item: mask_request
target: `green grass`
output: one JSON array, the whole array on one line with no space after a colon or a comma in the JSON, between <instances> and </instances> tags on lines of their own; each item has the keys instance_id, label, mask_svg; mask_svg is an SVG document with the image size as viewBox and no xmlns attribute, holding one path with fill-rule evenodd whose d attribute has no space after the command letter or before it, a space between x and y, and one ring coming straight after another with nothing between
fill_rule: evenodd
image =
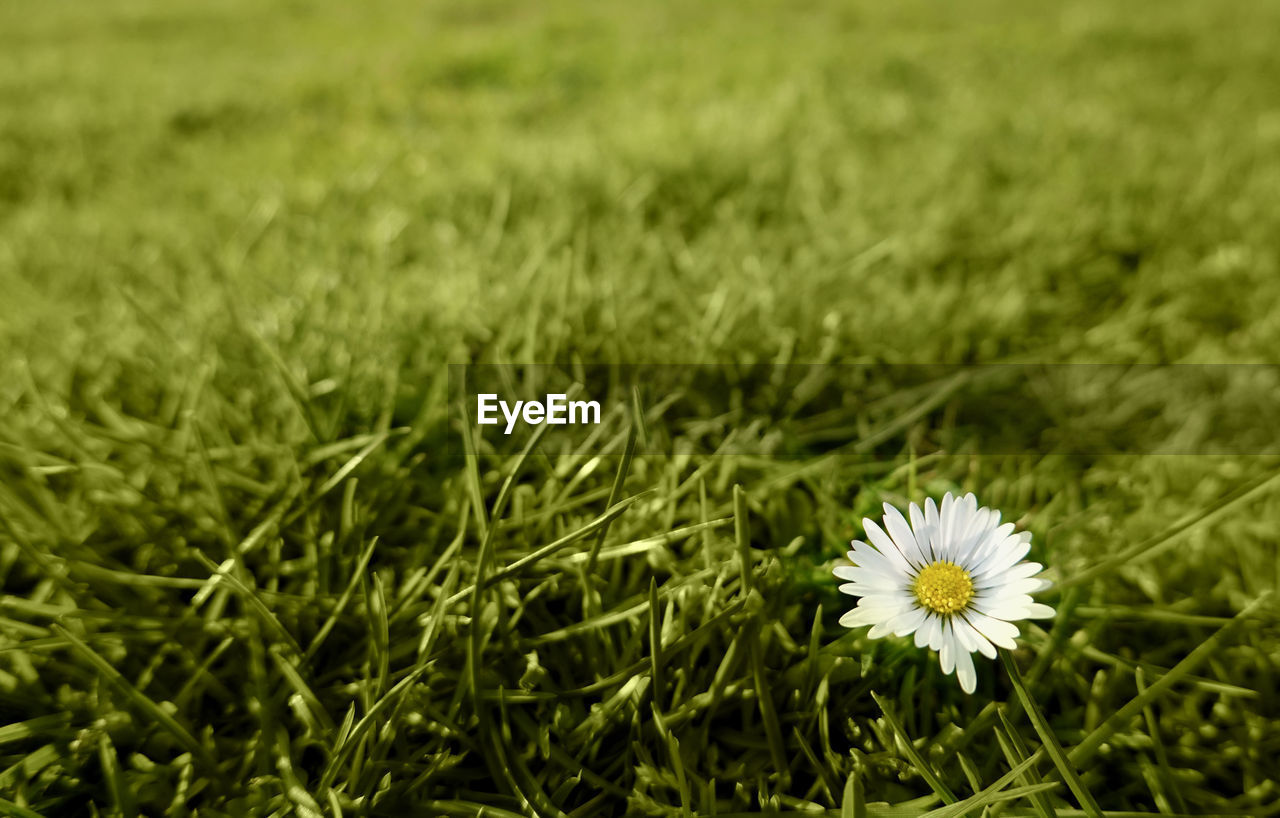
<instances>
[{"instance_id":1,"label":"green grass","mask_svg":"<svg viewBox=\"0 0 1280 818\"><path fill-rule=\"evenodd\" d=\"M812 405L863 454L825 456L780 415L750 408L729 418L740 443L791 457L713 455L701 437L679 456L652 455L622 426L590 453L500 457L480 440L466 457L449 401L447 363L690 363L1269 362L1280 344L1280 57L1273 46L1280 8L1266 3L894 3L411 3L0 2L0 815L702 815L826 813L852 816L1280 813L1277 587L1277 456L978 456L936 447L939 430L980 437L997 424L890 390L875 414L856 404ZM1058 619L1024 628L1017 688L997 663L982 662L973 697L906 640L870 641L835 622L848 606L829 570L880 504L933 496L968 489L1035 534L1033 555L1053 568Z\"/></svg>"}]
</instances>

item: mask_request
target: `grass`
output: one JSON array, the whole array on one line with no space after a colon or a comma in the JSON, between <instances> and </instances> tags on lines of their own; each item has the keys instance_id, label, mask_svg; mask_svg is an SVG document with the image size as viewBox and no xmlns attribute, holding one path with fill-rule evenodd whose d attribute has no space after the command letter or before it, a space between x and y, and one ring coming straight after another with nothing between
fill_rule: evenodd
<instances>
[{"instance_id":1,"label":"grass","mask_svg":"<svg viewBox=\"0 0 1280 818\"><path fill-rule=\"evenodd\" d=\"M1269 363L1280 339L1271 306L1280 294L1280 101L1274 6L1240 1L1027 6L1004 1L601 5L376 1L362 5L116 0L95 4L0 4L0 815L737 815L1273 815L1280 811L1276 617L1276 455L982 455L971 443L1002 431L999 418L958 411L953 393L901 385L898 363ZM1054 568L1056 620L1027 627L1008 668L983 661L973 697L906 640L871 641L836 624L846 607L829 570L876 508L966 489L1034 533L1034 556ZM541 440L517 457L471 437L451 408L448 363L732 363L724 396L761 394L749 365L812 362L874 366L876 404L818 396L800 413L750 399L699 429L657 429L656 406L694 381L602 396L629 418L577 453ZM1186 424L1246 435L1260 416L1213 414L1210 389L1196 387L1185 408ZM673 435L674 454L655 454L649 432ZM714 454L729 430L745 455ZM1097 407L1076 418L1085 429L1108 421Z\"/></svg>"}]
</instances>

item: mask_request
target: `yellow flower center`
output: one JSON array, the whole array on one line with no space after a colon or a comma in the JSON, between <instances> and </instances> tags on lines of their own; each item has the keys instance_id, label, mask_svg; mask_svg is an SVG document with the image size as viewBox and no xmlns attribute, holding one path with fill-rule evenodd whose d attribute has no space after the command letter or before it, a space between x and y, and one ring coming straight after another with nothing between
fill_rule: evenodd
<instances>
[{"instance_id":1,"label":"yellow flower center","mask_svg":"<svg viewBox=\"0 0 1280 818\"><path fill-rule=\"evenodd\" d=\"M940 561L931 564L922 569L916 577L913 584L913 591L920 604L930 611L944 615L952 614L965 608L974 595L974 586L969 574L961 567L948 561Z\"/></svg>"}]
</instances>

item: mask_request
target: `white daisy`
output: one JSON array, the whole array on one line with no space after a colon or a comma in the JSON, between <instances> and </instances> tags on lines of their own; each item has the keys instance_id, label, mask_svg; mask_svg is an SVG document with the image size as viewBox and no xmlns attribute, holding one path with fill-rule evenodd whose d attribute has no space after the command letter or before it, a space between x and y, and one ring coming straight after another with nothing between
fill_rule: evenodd
<instances>
[{"instance_id":1,"label":"white daisy","mask_svg":"<svg viewBox=\"0 0 1280 818\"><path fill-rule=\"evenodd\" d=\"M848 555L854 565L834 568L835 576L846 581L838 590L860 598L856 607L842 616L839 623L849 628L870 625L869 638L914 634L915 645L938 651L943 673L957 672L962 689L971 694L977 685L972 653L976 651L994 660L997 646L1013 650L1019 630L1013 621L1054 616L1053 608L1033 601L1029 594L1050 587L1050 581L1036 577L1044 568L1038 563L1021 561L1030 549L1030 532L1015 532L1013 523L1000 524L1000 511L979 507L973 493L957 499L947 492L939 507L929 498L922 511L915 503L909 505L910 524L895 507L885 503L884 529L868 518L863 521L870 544L855 540Z\"/></svg>"}]
</instances>

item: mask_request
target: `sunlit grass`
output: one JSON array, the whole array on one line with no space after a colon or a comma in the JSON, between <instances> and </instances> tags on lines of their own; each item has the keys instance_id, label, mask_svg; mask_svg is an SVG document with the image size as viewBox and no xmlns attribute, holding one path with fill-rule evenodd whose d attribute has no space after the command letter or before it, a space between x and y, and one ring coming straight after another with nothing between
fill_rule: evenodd
<instances>
[{"instance_id":1,"label":"sunlit grass","mask_svg":"<svg viewBox=\"0 0 1280 818\"><path fill-rule=\"evenodd\" d=\"M1026 815L1273 814L1279 807L1276 677L1276 456L966 456L930 449L946 406L930 392L890 393L873 414L855 403L805 407L867 448L830 456L769 412L731 418L740 443L801 453L787 458L713 456L696 440L679 457L637 453L626 427L575 457L463 455L444 365L451 362L720 362L1267 361L1275 359L1280 167L1275 8L1247 3L1030 8L1011 3L594 5L418 4L390 0L350 6L133 2L0 5L0 814L154 815L654 814ZM880 507L968 490L1034 535L1031 557L1051 567L1058 618L1027 627L1008 668L984 662L970 697L907 640L871 641L836 624L848 606L829 570Z\"/></svg>"}]
</instances>

